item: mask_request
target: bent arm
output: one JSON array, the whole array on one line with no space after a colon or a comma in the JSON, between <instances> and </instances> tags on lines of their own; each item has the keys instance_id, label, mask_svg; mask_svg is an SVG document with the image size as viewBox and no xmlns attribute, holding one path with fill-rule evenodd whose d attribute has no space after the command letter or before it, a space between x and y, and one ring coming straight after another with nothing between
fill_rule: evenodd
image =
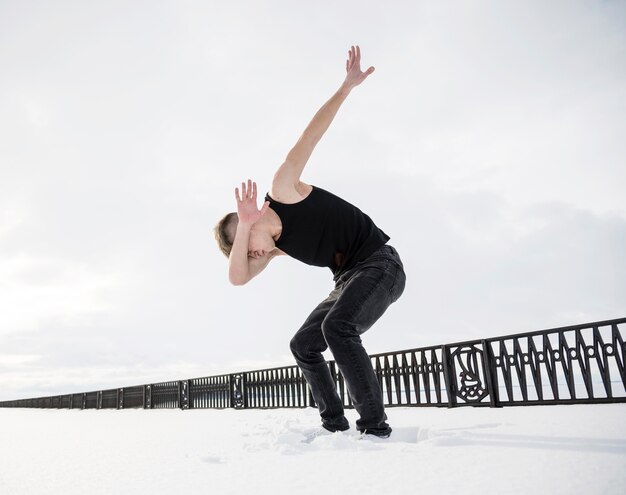
<instances>
[{"instance_id":1,"label":"bent arm","mask_svg":"<svg viewBox=\"0 0 626 495\"><path fill-rule=\"evenodd\" d=\"M263 271L274 257L280 253L276 248L267 255L257 258L248 255L248 248L250 232L252 225L239 223L229 258L229 279L230 283L236 286L245 285L253 278Z\"/></svg>"},{"instance_id":2,"label":"bent arm","mask_svg":"<svg viewBox=\"0 0 626 495\"><path fill-rule=\"evenodd\" d=\"M325 104L320 108L306 128L295 145L289 152L284 162L279 168L274 177L273 189L297 186L305 166L316 146L334 119L339 109L353 88L359 85L375 70L372 66L363 73L360 68L360 48L352 46L348 54L346 65L347 76L341 86Z\"/></svg>"},{"instance_id":3,"label":"bent arm","mask_svg":"<svg viewBox=\"0 0 626 495\"><path fill-rule=\"evenodd\" d=\"M266 201L259 210L257 206L257 184L248 179L247 184L242 182L240 192L238 187L235 191L235 197L237 204L238 223L229 258L229 281L234 285L243 285L247 283L264 269L271 259L282 252L276 248L271 251L264 256L260 257L250 256L249 249L250 236L253 225L266 213L270 204Z\"/></svg>"},{"instance_id":4,"label":"bent arm","mask_svg":"<svg viewBox=\"0 0 626 495\"><path fill-rule=\"evenodd\" d=\"M251 225L247 225L240 222L237 227L235 238L233 244L229 258L229 281L235 286L243 285L253 278L249 264L248 255L248 247Z\"/></svg>"}]
</instances>

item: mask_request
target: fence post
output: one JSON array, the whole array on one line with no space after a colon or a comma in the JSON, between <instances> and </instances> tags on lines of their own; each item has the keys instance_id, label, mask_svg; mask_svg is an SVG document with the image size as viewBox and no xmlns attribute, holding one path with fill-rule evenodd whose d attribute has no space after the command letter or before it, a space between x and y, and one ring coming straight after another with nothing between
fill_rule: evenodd
<instances>
[{"instance_id":1,"label":"fence post","mask_svg":"<svg viewBox=\"0 0 626 495\"><path fill-rule=\"evenodd\" d=\"M457 406L456 389L456 378L454 368L454 363L452 362L448 345L443 345L442 348L443 373L445 386L448 399L448 409Z\"/></svg>"},{"instance_id":2,"label":"fence post","mask_svg":"<svg viewBox=\"0 0 626 495\"><path fill-rule=\"evenodd\" d=\"M178 403L181 410L189 409L189 380L182 381L178 381Z\"/></svg>"},{"instance_id":3,"label":"fence post","mask_svg":"<svg viewBox=\"0 0 626 495\"><path fill-rule=\"evenodd\" d=\"M143 390L143 405L144 409L152 409L151 392L151 385L144 385Z\"/></svg>"},{"instance_id":4,"label":"fence post","mask_svg":"<svg viewBox=\"0 0 626 495\"><path fill-rule=\"evenodd\" d=\"M193 406L193 401L191 385L191 380L187 379L189 380L186 380L187 388L187 408L192 410Z\"/></svg>"},{"instance_id":5,"label":"fence post","mask_svg":"<svg viewBox=\"0 0 626 495\"><path fill-rule=\"evenodd\" d=\"M247 401L245 383L245 373L240 373L238 374L233 374L229 375L230 393L230 397L231 407L237 409L243 409L248 407Z\"/></svg>"},{"instance_id":6,"label":"fence post","mask_svg":"<svg viewBox=\"0 0 626 495\"><path fill-rule=\"evenodd\" d=\"M499 397L497 387L497 372L495 368L495 360L493 356L491 347L484 338L481 342L483 349L483 371L485 375L485 379L490 401L490 407L503 407L499 405Z\"/></svg>"}]
</instances>

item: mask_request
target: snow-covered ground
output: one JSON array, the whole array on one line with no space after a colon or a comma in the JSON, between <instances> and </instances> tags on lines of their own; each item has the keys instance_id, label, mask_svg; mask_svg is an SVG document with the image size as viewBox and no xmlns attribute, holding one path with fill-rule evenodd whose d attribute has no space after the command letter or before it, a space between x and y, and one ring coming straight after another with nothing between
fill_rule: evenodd
<instances>
[{"instance_id":1,"label":"snow-covered ground","mask_svg":"<svg viewBox=\"0 0 626 495\"><path fill-rule=\"evenodd\" d=\"M388 408L388 415L395 432L389 440L363 440L353 431L318 437L310 443L303 442L305 432L319 423L316 410L123 410L60 410L0 409L0 494L163 494L167 493L266 494L445 494L449 493L624 494L626 489L626 404L520 407L499 409L479 408L436 409L432 408ZM346 414L354 425L354 410Z\"/></svg>"}]
</instances>

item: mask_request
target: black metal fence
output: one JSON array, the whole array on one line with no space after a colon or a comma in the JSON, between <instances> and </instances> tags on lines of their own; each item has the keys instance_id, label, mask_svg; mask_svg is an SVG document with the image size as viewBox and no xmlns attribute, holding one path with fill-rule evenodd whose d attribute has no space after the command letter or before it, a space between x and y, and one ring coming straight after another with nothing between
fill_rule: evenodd
<instances>
[{"instance_id":1,"label":"black metal fence","mask_svg":"<svg viewBox=\"0 0 626 495\"><path fill-rule=\"evenodd\" d=\"M438 407L531 405L626 402L626 374L624 364L625 346L620 326L626 326L626 318L479 340L371 355L371 359L382 389L386 406L434 406ZM74 394L0 402L0 407L85 409L162 408L297 408L315 405L303 375L296 365L275 368ZM339 393L347 407L352 406L343 379L333 361L328 363Z\"/></svg>"}]
</instances>

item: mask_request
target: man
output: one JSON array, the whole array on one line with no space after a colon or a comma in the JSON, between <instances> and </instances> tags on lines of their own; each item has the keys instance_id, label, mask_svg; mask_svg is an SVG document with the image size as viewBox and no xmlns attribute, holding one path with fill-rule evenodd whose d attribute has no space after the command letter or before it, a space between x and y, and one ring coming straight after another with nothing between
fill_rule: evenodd
<instances>
[{"instance_id":1,"label":"man","mask_svg":"<svg viewBox=\"0 0 626 495\"><path fill-rule=\"evenodd\" d=\"M391 432L384 410L381 390L368 355L361 343L360 335L371 327L392 303L398 299L404 290L405 276L402 263L396 250L387 244L389 237L373 223L371 219L356 207L323 189L302 182L301 174L316 145L333 120L339 108L351 91L375 71L373 67L361 72L359 46L352 46L348 53L345 79L339 89L318 111L275 174L266 200L259 210L257 203L257 185L250 180L235 189L237 212L226 215L216 227L215 232L220 249L229 259L229 281L235 285L244 285L266 268L274 257L286 254L307 264L331 268L334 274L335 288L313 311L291 341L291 350L308 383L321 415L323 431L345 431L350 427L322 352L329 348L343 376L353 403L360 417L356 425L360 433L387 438Z\"/></svg>"}]
</instances>

